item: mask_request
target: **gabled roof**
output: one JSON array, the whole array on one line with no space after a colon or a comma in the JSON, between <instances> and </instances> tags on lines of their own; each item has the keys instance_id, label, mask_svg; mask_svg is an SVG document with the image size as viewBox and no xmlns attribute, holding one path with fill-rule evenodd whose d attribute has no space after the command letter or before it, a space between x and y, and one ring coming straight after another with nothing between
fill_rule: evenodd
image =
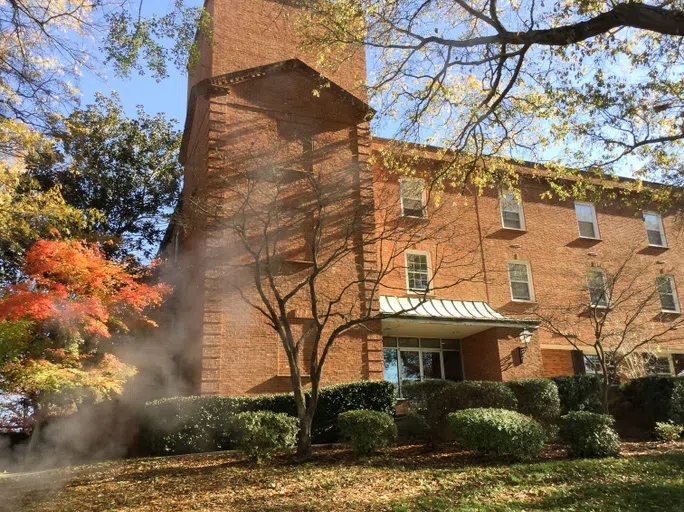
<instances>
[{"instance_id":1,"label":"gabled roof","mask_svg":"<svg viewBox=\"0 0 684 512\"><path fill-rule=\"evenodd\" d=\"M323 75L300 60L296 58L220 75L200 81L192 87L188 99L187 112L182 143L180 153L180 159L183 163L187 146L189 134L193 122L196 100L199 96L210 93L221 93L229 86L235 85L272 74L286 72L295 71L311 79L314 84L321 87L321 94L331 95L351 110L359 120L369 120L376 112L366 103L347 90L328 79Z\"/></svg>"}]
</instances>

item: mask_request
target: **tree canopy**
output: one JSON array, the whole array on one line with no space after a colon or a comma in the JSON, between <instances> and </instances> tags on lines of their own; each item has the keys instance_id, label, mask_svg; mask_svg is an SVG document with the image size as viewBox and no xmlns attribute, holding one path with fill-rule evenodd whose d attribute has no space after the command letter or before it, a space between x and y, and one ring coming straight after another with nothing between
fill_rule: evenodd
<instances>
[{"instance_id":1,"label":"tree canopy","mask_svg":"<svg viewBox=\"0 0 684 512\"><path fill-rule=\"evenodd\" d=\"M61 0L47 3L33 0L13 0L0 3L0 116L0 123L19 120L33 127L44 127L48 118L56 111L73 105L78 96L78 77L85 71L95 74L101 74L101 64L109 62L120 76L128 76L133 72L151 72L158 80L167 76L169 65L184 69L197 58L198 52L195 34L198 26L207 24L209 19L204 9L190 6L183 0L174 0L168 12L145 16L144 0Z\"/></svg>"},{"instance_id":2,"label":"tree canopy","mask_svg":"<svg viewBox=\"0 0 684 512\"><path fill-rule=\"evenodd\" d=\"M159 306L169 290L164 284L150 285L142 281L144 274L131 274L119 264L107 260L97 246L76 241L40 240L26 253L23 272L29 278L24 282L6 287L0 295L0 375L0 390L29 397L35 406L59 403L71 404L109 396L120 391L126 379L135 374L135 368L119 360L113 352L120 340L116 337L129 333L133 329L156 325L146 312L148 308Z\"/></svg>"},{"instance_id":3,"label":"tree canopy","mask_svg":"<svg viewBox=\"0 0 684 512\"><path fill-rule=\"evenodd\" d=\"M346 51L358 51L359 44L371 49L370 97L383 119L395 127L399 138L438 145L457 151L469 163L480 163L469 170L487 180L486 156L510 157L546 163L560 173L577 175L577 171L591 170L594 175L620 173L682 185L682 143L684 139L684 88L681 45L684 32L684 5L682 1L622 2L502 0L313 0L305 3L311 7L300 26L307 49L319 55L320 61L334 67L343 63ZM454 164L444 172L454 180L462 178Z\"/></svg>"},{"instance_id":4,"label":"tree canopy","mask_svg":"<svg viewBox=\"0 0 684 512\"><path fill-rule=\"evenodd\" d=\"M112 240L119 254L129 255L133 253L148 258L155 254L180 193L182 169L178 159L181 137L174 120L167 120L163 113L150 117L139 105L136 117L127 117L117 95L108 98L98 94L94 103L75 111L65 118L58 118L51 123L50 134L55 142L42 151L33 151L27 160L28 175L38 183L45 192L58 188L67 204L82 211L98 212L88 231L99 240Z\"/></svg>"}]
</instances>

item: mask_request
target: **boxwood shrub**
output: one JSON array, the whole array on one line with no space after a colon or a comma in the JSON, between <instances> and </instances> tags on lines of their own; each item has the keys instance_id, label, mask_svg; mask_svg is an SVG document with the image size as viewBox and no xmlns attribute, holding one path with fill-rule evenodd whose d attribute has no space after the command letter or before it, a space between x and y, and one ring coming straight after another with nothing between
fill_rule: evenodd
<instances>
[{"instance_id":1,"label":"boxwood shrub","mask_svg":"<svg viewBox=\"0 0 684 512\"><path fill-rule=\"evenodd\" d=\"M551 379L527 379L507 382L508 387L512 390L517 400L517 411L525 415L532 417L544 425L549 425L557 422L560 415L560 400L557 386Z\"/></svg>"},{"instance_id":2,"label":"boxwood shrub","mask_svg":"<svg viewBox=\"0 0 684 512\"><path fill-rule=\"evenodd\" d=\"M253 411L239 413L233 416L230 422L230 430L234 437L235 447L250 459L258 462L269 458L278 453L287 452L293 448L297 440L297 434L299 430L297 418L286 414L267 411Z\"/></svg>"},{"instance_id":3,"label":"boxwood shrub","mask_svg":"<svg viewBox=\"0 0 684 512\"><path fill-rule=\"evenodd\" d=\"M684 424L684 377L650 376L631 380L623 386L622 391L624 396L648 422L653 429L657 422L666 422L671 421L675 423Z\"/></svg>"},{"instance_id":4,"label":"boxwood shrub","mask_svg":"<svg viewBox=\"0 0 684 512\"><path fill-rule=\"evenodd\" d=\"M215 396L172 397L153 401L146 404L139 420L139 453L154 455L167 455L231 449L235 446L235 438L229 427L233 415L241 412L258 411L270 411L296 417L296 408L293 393L268 395L219 397ZM337 418L339 414L348 410L367 409L393 414L396 399L394 384L382 381L364 381L322 387L312 428L314 442L334 442L338 439Z\"/></svg>"},{"instance_id":5,"label":"boxwood shrub","mask_svg":"<svg viewBox=\"0 0 684 512\"><path fill-rule=\"evenodd\" d=\"M617 432L613 429L614 421L612 416L584 411L573 411L561 418L560 438L568 444L568 455L579 457L599 457L618 456L620 452L620 441Z\"/></svg>"},{"instance_id":6,"label":"boxwood shrub","mask_svg":"<svg viewBox=\"0 0 684 512\"><path fill-rule=\"evenodd\" d=\"M423 419L423 423L428 426L423 438L428 445L434 448L440 443L448 439L450 435L450 431L447 420L448 414L459 410L477 408L497 408L514 410L517 406L517 401L511 389L504 382L484 381L464 381L460 382L440 381L426 381L419 383L413 383L409 386L401 387L404 392L409 388L407 395L412 410ZM417 426L421 423L416 418L412 418L412 424ZM419 437L416 432L411 432L415 437Z\"/></svg>"},{"instance_id":7,"label":"boxwood shrub","mask_svg":"<svg viewBox=\"0 0 684 512\"><path fill-rule=\"evenodd\" d=\"M533 419L514 411L503 409L480 408L463 410L449 414L448 419L454 439L464 448L473 449L482 455L502 457L509 457L519 460L529 460L538 457L543 450L545 434L541 426Z\"/></svg>"},{"instance_id":8,"label":"boxwood shrub","mask_svg":"<svg viewBox=\"0 0 684 512\"><path fill-rule=\"evenodd\" d=\"M601 384L598 376L579 374L581 375L553 377L551 380L557 385L561 409L561 414L564 415L572 411L586 411L599 413L603 411L601 396Z\"/></svg>"},{"instance_id":9,"label":"boxwood shrub","mask_svg":"<svg viewBox=\"0 0 684 512\"><path fill-rule=\"evenodd\" d=\"M355 410L345 412L339 415L338 422L341 438L352 446L354 452L360 455L369 455L375 452L380 448L391 446L397 440L397 427L392 416L384 412L365 410Z\"/></svg>"}]
</instances>

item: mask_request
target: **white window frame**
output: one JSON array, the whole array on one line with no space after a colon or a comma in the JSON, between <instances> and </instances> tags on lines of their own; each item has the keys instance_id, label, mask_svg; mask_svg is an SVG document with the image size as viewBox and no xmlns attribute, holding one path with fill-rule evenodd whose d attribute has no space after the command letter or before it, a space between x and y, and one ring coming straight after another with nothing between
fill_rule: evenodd
<instances>
[{"instance_id":1,"label":"white window frame","mask_svg":"<svg viewBox=\"0 0 684 512\"><path fill-rule=\"evenodd\" d=\"M583 239L594 240L599 240L601 239L597 216L594 204L589 202L576 202L574 203L576 220L579 236L579 237ZM582 236L579 223L580 221L577 214L577 210L576 206L586 206L590 207L592 215L592 220L595 233L595 237Z\"/></svg>"},{"instance_id":2,"label":"white window frame","mask_svg":"<svg viewBox=\"0 0 684 512\"><path fill-rule=\"evenodd\" d=\"M676 283L673 275L667 274L659 274L656 278L656 287L658 292L659 298L661 305L661 312L666 313L681 313L680 307L679 300L676 288ZM671 285L672 291L672 295L675 306L674 310L663 309L661 295L662 295L658 286L658 278L665 278L669 279Z\"/></svg>"},{"instance_id":3,"label":"white window frame","mask_svg":"<svg viewBox=\"0 0 684 512\"><path fill-rule=\"evenodd\" d=\"M431 259L431 255L429 251L415 250L407 250L405 253L405 260L406 288L408 293L419 295L431 295L434 288ZM414 290L409 287L409 264L408 259L409 255L421 255L426 257L427 263L428 285L428 290Z\"/></svg>"},{"instance_id":4,"label":"white window frame","mask_svg":"<svg viewBox=\"0 0 684 512\"><path fill-rule=\"evenodd\" d=\"M648 241L648 228L646 224L646 216L651 215L656 216L658 223L660 235L663 242L661 245L657 244L652 244L649 239L648 245L652 247L664 248L668 248L667 239L665 233L664 226L662 221L662 217L659 213L651 211L644 211L642 214L644 221L644 228L646 229L647 239Z\"/></svg>"},{"instance_id":5,"label":"white window frame","mask_svg":"<svg viewBox=\"0 0 684 512\"><path fill-rule=\"evenodd\" d=\"M526 303L535 302L535 296L532 275L531 267L529 261L513 260L509 260L507 263L507 269L509 285L511 296L511 300L515 302L521 302ZM511 280L510 269L510 264L523 264L526 268L528 281L526 282L529 288L530 296L529 300L521 299L515 299L513 292L513 281ZM515 281L518 282L523 282L521 281Z\"/></svg>"},{"instance_id":6,"label":"white window frame","mask_svg":"<svg viewBox=\"0 0 684 512\"><path fill-rule=\"evenodd\" d=\"M524 211L522 198L519 195L517 198L518 212L520 220L520 228L510 227L505 225L504 210L504 203L507 195L512 193L510 189L505 189L501 188L499 194L499 206L501 218L502 225L503 229L511 230L516 231L526 231L526 227ZM515 194L512 195L515 197Z\"/></svg>"},{"instance_id":7,"label":"white window frame","mask_svg":"<svg viewBox=\"0 0 684 512\"><path fill-rule=\"evenodd\" d=\"M415 218L426 218L427 214L426 193L425 180L418 178L405 178L400 180L399 185L400 183L400 195L401 211L402 217ZM421 183L421 199L420 197L422 215L418 216L414 215L409 215L405 213L404 199L403 190L403 182L417 182ZM417 199L415 198L406 198L409 199Z\"/></svg>"},{"instance_id":8,"label":"white window frame","mask_svg":"<svg viewBox=\"0 0 684 512\"><path fill-rule=\"evenodd\" d=\"M607 286L607 275L605 270L599 267L590 267L586 272L587 289L589 294L590 304L591 307L601 309L609 309L611 300L610 291ZM591 283L589 277L589 273L594 273L601 274L603 278L605 305L599 304L594 303L591 294Z\"/></svg>"}]
</instances>

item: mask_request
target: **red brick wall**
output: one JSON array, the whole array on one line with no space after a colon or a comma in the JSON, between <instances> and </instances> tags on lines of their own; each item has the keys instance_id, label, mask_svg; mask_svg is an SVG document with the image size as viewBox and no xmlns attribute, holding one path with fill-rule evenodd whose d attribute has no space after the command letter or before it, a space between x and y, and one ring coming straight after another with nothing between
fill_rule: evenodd
<instances>
[{"instance_id":1,"label":"red brick wall","mask_svg":"<svg viewBox=\"0 0 684 512\"><path fill-rule=\"evenodd\" d=\"M542 350L544 377L567 376L575 374L572 356L572 352L569 350L544 349Z\"/></svg>"},{"instance_id":2,"label":"red brick wall","mask_svg":"<svg viewBox=\"0 0 684 512\"><path fill-rule=\"evenodd\" d=\"M203 59L200 65L193 73L190 83L195 83L203 78L220 75L295 58L299 59L316 69L316 56L303 53L298 49L299 41L296 33L299 11L292 1L284 0L207 0L207 8L212 15L213 44L210 48L212 57L209 61ZM331 80L360 97L365 98L366 67L364 49L360 48L335 72L324 72ZM207 55L206 46L203 55Z\"/></svg>"}]
</instances>

